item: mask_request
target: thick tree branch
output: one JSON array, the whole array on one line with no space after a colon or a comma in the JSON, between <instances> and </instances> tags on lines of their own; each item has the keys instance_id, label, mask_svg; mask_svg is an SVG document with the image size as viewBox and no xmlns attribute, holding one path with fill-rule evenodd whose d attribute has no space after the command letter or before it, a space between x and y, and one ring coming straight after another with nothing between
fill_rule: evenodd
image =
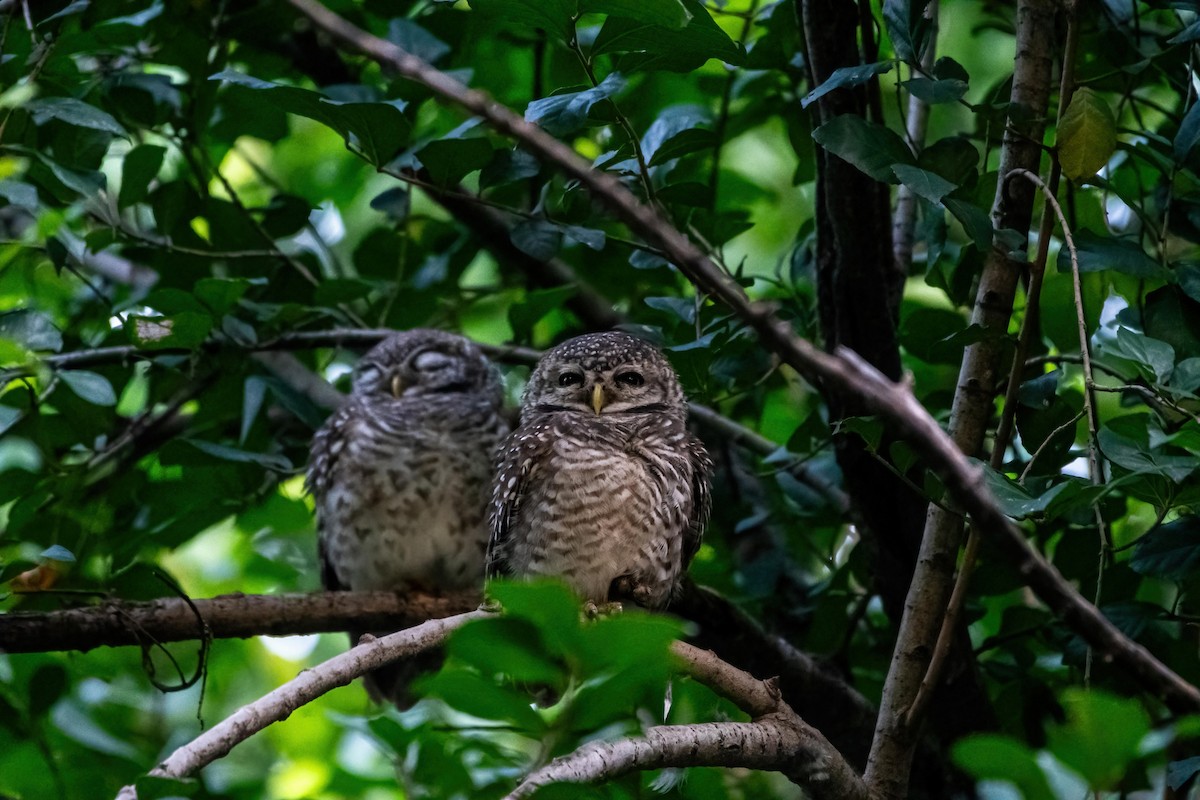
<instances>
[{"instance_id":1,"label":"thick tree branch","mask_svg":"<svg viewBox=\"0 0 1200 800\"><path fill-rule=\"evenodd\" d=\"M643 736L591 743L529 775L506 800L528 797L541 787L555 782L580 783L604 782L633 771L675 767L702 766L742 767L780 771L818 800L842 798L867 800L866 786L851 766L820 732L803 721L782 699L775 680L762 681L718 658L715 654L678 641L671 647L681 671L735 703L753 719L752 723L726 722L651 727Z\"/></svg>"},{"instance_id":2,"label":"thick tree branch","mask_svg":"<svg viewBox=\"0 0 1200 800\"><path fill-rule=\"evenodd\" d=\"M918 558L908 591L900 632L885 685L867 777L873 792L886 800L907 797L910 765L917 741L917 729L907 724L908 711L920 688L953 587L955 565L962 537L962 517L938 505L929 506ZM971 322L994 334L966 347L951 411L949 435L959 452L973 455L979 452L993 409L994 400L1007 374L1001 362L1020 266L1009 257L1009 245L997 243L988 253L980 280ZM1016 60L1011 100L1013 109L1000 157L1001 176L1019 168L1037 170L1049 92L1055 9L1055 0L1022 0L1017 9ZM993 223L997 230L1011 229L1027 237L1032 214L1033 193L1028 186L999 182L994 200ZM964 498L954 498L965 507Z\"/></svg>"},{"instance_id":3,"label":"thick tree branch","mask_svg":"<svg viewBox=\"0 0 1200 800\"><path fill-rule=\"evenodd\" d=\"M818 800L868 800L865 784L847 767L843 769L829 762L829 753L814 743L812 730L795 725L795 721L772 715L753 722L720 722L650 728L642 737L623 739L611 742L593 742L531 774L505 800L517 800L531 796L538 788L553 783L597 783L610 780L633 771L692 766L719 766L781 771Z\"/></svg>"},{"instance_id":4,"label":"thick tree branch","mask_svg":"<svg viewBox=\"0 0 1200 800\"><path fill-rule=\"evenodd\" d=\"M889 380L845 348L828 355L794 334L790 326L775 316L770 306L749 300L742 288L656 211L644 206L612 175L596 171L570 148L479 91L473 91L389 43L359 29L311 0L289 0L294 6L338 40L422 84L445 99L485 119L495 130L515 137L531 151L585 186L635 233L662 251L698 287L727 306L755 332L766 347L795 369L835 391L859 397L892 428L910 440L929 465L941 475L952 497L1019 567L1034 592L1089 642L1133 674L1147 689L1164 697L1174 709L1200 711L1200 692L1120 632L1070 586L1047 561L1029 547L1020 531L1005 517L982 482L981 475L904 386Z\"/></svg>"},{"instance_id":5,"label":"thick tree branch","mask_svg":"<svg viewBox=\"0 0 1200 800\"><path fill-rule=\"evenodd\" d=\"M126 646L195 640L204 636L215 638L243 638L260 635L280 636L342 631L351 626L381 630L403 628L428 619L445 617L477 607L481 596L475 589L442 596L413 593L405 596L390 592L335 592L262 596L236 594L188 601L174 596L149 602L106 601L94 606L39 613L12 612L0 615L0 652L25 653L65 650L86 651L103 646Z\"/></svg>"}]
</instances>

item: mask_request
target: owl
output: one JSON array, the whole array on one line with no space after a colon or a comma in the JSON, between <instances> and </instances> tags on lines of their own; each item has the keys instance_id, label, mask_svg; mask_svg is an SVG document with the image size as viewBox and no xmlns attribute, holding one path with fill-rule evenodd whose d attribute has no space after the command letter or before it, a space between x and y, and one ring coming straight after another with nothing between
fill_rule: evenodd
<instances>
[{"instance_id":1,"label":"owl","mask_svg":"<svg viewBox=\"0 0 1200 800\"><path fill-rule=\"evenodd\" d=\"M392 335L370 350L357 365L350 397L314 436L306 484L314 497L318 523L318 548L323 586L331 590L433 591L460 589L481 585L488 537L487 518L494 451L510 428L501 413L503 394L499 374L476 345L457 335L434 330L417 329ZM425 663L401 662L375 671L364 680L373 698L408 705L407 685L417 672L436 665L437 656ZM363 633L351 631L352 644Z\"/></svg>"},{"instance_id":2,"label":"owl","mask_svg":"<svg viewBox=\"0 0 1200 800\"><path fill-rule=\"evenodd\" d=\"M709 513L709 480L712 464L701 442L686 430L686 404L678 379L662 353L649 343L618 331L578 336L546 352L533 371L523 398L520 423L500 447L493 490L488 565L489 576L560 576L592 606L631 601L650 610L668 605L698 545Z\"/></svg>"}]
</instances>

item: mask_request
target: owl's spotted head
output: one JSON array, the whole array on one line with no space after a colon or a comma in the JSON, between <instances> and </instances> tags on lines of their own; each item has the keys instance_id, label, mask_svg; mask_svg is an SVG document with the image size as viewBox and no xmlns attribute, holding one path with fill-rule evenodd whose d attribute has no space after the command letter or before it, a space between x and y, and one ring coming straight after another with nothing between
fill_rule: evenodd
<instances>
[{"instance_id":1,"label":"owl's spotted head","mask_svg":"<svg viewBox=\"0 0 1200 800\"><path fill-rule=\"evenodd\" d=\"M523 412L568 412L595 415L630 413L682 413L684 409L683 393L674 371L662 353L654 345L619 331L583 335L569 340L546 352L532 373L523 398Z\"/></svg>"},{"instance_id":2,"label":"owl's spotted head","mask_svg":"<svg viewBox=\"0 0 1200 800\"><path fill-rule=\"evenodd\" d=\"M477 345L465 338L451 333L429 329L414 329L394 334L378 344L361 359L356 367L353 381L354 393L365 396L403 398L446 393L480 393L494 396L498 403L503 391L498 373Z\"/></svg>"}]
</instances>

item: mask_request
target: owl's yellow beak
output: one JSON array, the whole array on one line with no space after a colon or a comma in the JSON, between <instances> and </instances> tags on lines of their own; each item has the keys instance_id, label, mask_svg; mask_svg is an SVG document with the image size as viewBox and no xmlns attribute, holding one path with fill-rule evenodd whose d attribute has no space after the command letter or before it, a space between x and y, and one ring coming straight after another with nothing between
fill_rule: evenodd
<instances>
[{"instance_id":1,"label":"owl's yellow beak","mask_svg":"<svg viewBox=\"0 0 1200 800\"><path fill-rule=\"evenodd\" d=\"M599 384L595 384L592 395L592 405L596 414L599 415L604 405L606 400L602 386Z\"/></svg>"},{"instance_id":2,"label":"owl's yellow beak","mask_svg":"<svg viewBox=\"0 0 1200 800\"><path fill-rule=\"evenodd\" d=\"M391 389L392 393L395 398L400 398L401 395L405 387L399 375L394 375L391 384Z\"/></svg>"}]
</instances>

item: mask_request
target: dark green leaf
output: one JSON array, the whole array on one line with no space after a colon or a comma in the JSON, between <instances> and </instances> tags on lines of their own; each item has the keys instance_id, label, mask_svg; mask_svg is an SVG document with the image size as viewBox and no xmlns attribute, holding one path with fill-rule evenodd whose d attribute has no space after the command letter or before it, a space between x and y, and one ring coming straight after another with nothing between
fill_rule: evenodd
<instances>
[{"instance_id":1,"label":"dark green leaf","mask_svg":"<svg viewBox=\"0 0 1200 800\"><path fill-rule=\"evenodd\" d=\"M1169 275L1158 262L1148 256L1137 242L1109 236L1101 236L1085 229L1074 232L1074 236L1080 272L1091 272L1112 270L1140 278L1166 280ZM1069 249L1065 246L1059 251L1058 268L1060 272L1068 273L1072 270Z\"/></svg>"},{"instance_id":2,"label":"dark green leaf","mask_svg":"<svg viewBox=\"0 0 1200 800\"><path fill-rule=\"evenodd\" d=\"M981 251L985 251L991 248L993 236L993 227L990 215L978 206L968 201L951 197L943 198L943 205L962 225L965 231L977 248Z\"/></svg>"},{"instance_id":3,"label":"dark green leaf","mask_svg":"<svg viewBox=\"0 0 1200 800\"><path fill-rule=\"evenodd\" d=\"M1141 367L1146 367L1150 377L1158 383L1166 383L1174 367L1175 357L1174 349L1166 343L1122 327L1118 329L1115 341L1106 341L1104 347L1105 354L1129 360Z\"/></svg>"},{"instance_id":4,"label":"dark green leaf","mask_svg":"<svg viewBox=\"0 0 1200 800\"><path fill-rule=\"evenodd\" d=\"M685 27L692 17L680 0L579 0L579 11L606 14L671 29L680 29Z\"/></svg>"},{"instance_id":5,"label":"dark green leaf","mask_svg":"<svg viewBox=\"0 0 1200 800\"><path fill-rule=\"evenodd\" d=\"M801 100L801 105L805 108L828 93L837 89L860 86L880 74L889 72L896 64L892 61L882 61L869 64L838 68L823 82Z\"/></svg>"},{"instance_id":6,"label":"dark green leaf","mask_svg":"<svg viewBox=\"0 0 1200 800\"><path fill-rule=\"evenodd\" d=\"M542 579L536 582L490 581L487 586L487 594L502 605L505 615L530 621L538 628L551 654L560 655L573 650L578 640L580 628L581 604L577 596L560 580Z\"/></svg>"},{"instance_id":7,"label":"dark green leaf","mask_svg":"<svg viewBox=\"0 0 1200 800\"><path fill-rule=\"evenodd\" d=\"M1200 570L1200 517L1189 515L1155 528L1144 535L1136 544L1130 566L1138 573L1179 581L1194 577Z\"/></svg>"},{"instance_id":8,"label":"dark green leaf","mask_svg":"<svg viewBox=\"0 0 1200 800\"><path fill-rule=\"evenodd\" d=\"M426 145L417 152L417 156L430 174L435 184L442 186L453 186L468 174L487 166L492 159L494 149L485 138L459 138L437 140Z\"/></svg>"},{"instance_id":9,"label":"dark green leaf","mask_svg":"<svg viewBox=\"0 0 1200 800\"><path fill-rule=\"evenodd\" d=\"M63 346L62 334L46 315L35 311L21 309L0 314L0 337L14 341L30 351L45 351L60 352Z\"/></svg>"},{"instance_id":10,"label":"dark green leaf","mask_svg":"<svg viewBox=\"0 0 1200 800\"><path fill-rule=\"evenodd\" d=\"M57 373L62 382L82 399L95 405L104 406L114 406L117 400L115 392L109 380L98 373L80 370L62 370Z\"/></svg>"},{"instance_id":11,"label":"dark green leaf","mask_svg":"<svg viewBox=\"0 0 1200 800\"><path fill-rule=\"evenodd\" d=\"M1160 475L1176 483L1184 481L1200 464L1193 457L1173 455L1151 448L1145 438L1139 440L1130 435L1120 433L1114 429L1114 424L1123 420L1119 419L1100 429L1098 436L1100 448L1105 457L1120 466L1132 471ZM1138 421L1146 418L1138 416L1129 418Z\"/></svg>"},{"instance_id":12,"label":"dark green leaf","mask_svg":"<svg viewBox=\"0 0 1200 800\"><path fill-rule=\"evenodd\" d=\"M291 462L283 455L252 452L198 439L184 439L184 441L206 454L223 460L246 463L252 463L272 471L287 472L293 469Z\"/></svg>"},{"instance_id":13,"label":"dark green leaf","mask_svg":"<svg viewBox=\"0 0 1200 800\"><path fill-rule=\"evenodd\" d=\"M472 9L488 20L489 24L528 31L544 30L555 40L562 42L570 41L574 35L573 17L578 13L577 0L468 0Z\"/></svg>"},{"instance_id":14,"label":"dark green leaf","mask_svg":"<svg viewBox=\"0 0 1200 800\"><path fill-rule=\"evenodd\" d=\"M900 82L912 95L929 105L955 102L959 101L965 94L969 85L963 81L954 79L936 80L919 77Z\"/></svg>"},{"instance_id":15,"label":"dark green leaf","mask_svg":"<svg viewBox=\"0 0 1200 800\"><path fill-rule=\"evenodd\" d=\"M534 101L527 106L524 117L528 122L535 123L553 135L561 137L574 132L587 123L589 113L594 105L619 93L625 87L625 79L618 73L614 72L609 74L599 85L578 91L562 93Z\"/></svg>"},{"instance_id":16,"label":"dark green leaf","mask_svg":"<svg viewBox=\"0 0 1200 800\"><path fill-rule=\"evenodd\" d=\"M387 39L408 53L430 64L435 64L452 49L448 45L412 20L398 17L389 21Z\"/></svg>"},{"instance_id":17,"label":"dark green leaf","mask_svg":"<svg viewBox=\"0 0 1200 800\"><path fill-rule=\"evenodd\" d=\"M129 136L124 128L108 113L87 103L73 98L61 97L40 98L30 102L24 106L37 125L42 125L53 119L72 125L105 132L124 137Z\"/></svg>"},{"instance_id":18,"label":"dark green leaf","mask_svg":"<svg viewBox=\"0 0 1200 800\"><path fill-rule=\"evenodd\" d=\"M997 501L1002 511L1008 516L1019 519L1043 512L1057 496L1067 489L1068 484L1064 483L1057 484L1045 492L1037 496L1032 495L1014 481L984 464L984 477L988 487Z\"/></svg>"},{"instance_id":19,"label":"dark green leaf","mask_svg":"<svg viewBox=\"0 0 1200 800\"><path fill-rule=\"evenodd\" d=\"M1173 152L1176 163L1184 163L1200 138L1200 104L1193 103L1181 123L1173 143Z\"/></svg>"},{"instance_id":20,"label":"dark green leaf","mask_svg":"<svg viewBox=\"0 0 1200 800\"><path fill-rule=\"evenodd\" d=\"M148 144L141 144L129 151L124 158L121 184L118 201L118 207L123 208L145 200L148 195L148 186L157 176L166 153L166 148L158 145Z\"/></svg>"},{"instance_id":21,"label":"dark green leaf","mask_svg":"<svg viewBox=\"0 0 1200 800\"><path fill-rule=\"evenodd\" d=\"M612 16L607 19L594 42L592 52L594 56L610 53L638 54L624 57L619 63L622 69L630 71L666 70L684 72L699 68L709 59L714 58L733 64L740 64L744 55L742 49L716 23L699 0L680 0L691 17L686 27L679 29L652 24L634 19Z\"/></svg>"},{"instance_id":22,"label":"dark green leaf","mask_svg":"<svg viewBox=\"0 0 1200 800\"><path fill-rule=\"evenodd\" d=\"M529 338L533 328L540 320L552 311L561 307L563 303L577 291L576 287L568 285L554 288L528 292L524 301L513 305L509 310L509 320L516 338L522 340Z\"/></svg>"},{"instance_id":23,"label":"dark green leaf","mask_svg":"<svg viewBox=\"0 0 1200 800\"><path fill-rule=\"evenodd\" d=\"M547 220L535 218L526 220L514 227L510 232L510 239L517 248L531 256L540 260L547 260L554 257L562 246L562 231L559 226Z\"/></svg>"},{"instance_id":24,"label":"dark green leaf","mask_svg":"<svg viewBox=\"0 0 1200 800\"><path fill-rule=\"evenodd\" d=\"M914 193L932 203L937 204L948 194L958 188L957 185L946 180L934 173L906 163L892 164L891 170L898 179Z\"/></svg>"},{"instance_id":25,"label":"dark green leaf","mask_svg":"<svg viewBox=\"0 0 1200 800\"><path fill-rule=\"evenodd\" d=\"M892 167L897 164L913 164L914 160L908 147L900 136L890 129L852 114L845 114L831 120L813 131L814 140L833 154L850 163L877 181L889 183L897 182Z\"/></svg>"},{"instance_id":26,"label":"dark green leaf","mask_svg":"<svg viewBox=\"0 0 1200 800\"><path fill-rule=\"evenodd\" d=\"M912 16L913 8L910 0L884 0L882 12L885 25L897 58L909 63L915 63L918 57L917 50L918 42L913 41L913 20Z\"/></svg>"},{"instance_id":27,"label":"dark green leaf","mask_svg":"<svg viewBox=\"0 0 1200 800\"><path fill-rule=\"evenodd\" d=\"M712 131L702 128L687 128L669 137L658 147L652 151L646 151L649 166L654 167L694 152L710 150L716 145L716 136Z\"/></svg>"}]
</instances>

